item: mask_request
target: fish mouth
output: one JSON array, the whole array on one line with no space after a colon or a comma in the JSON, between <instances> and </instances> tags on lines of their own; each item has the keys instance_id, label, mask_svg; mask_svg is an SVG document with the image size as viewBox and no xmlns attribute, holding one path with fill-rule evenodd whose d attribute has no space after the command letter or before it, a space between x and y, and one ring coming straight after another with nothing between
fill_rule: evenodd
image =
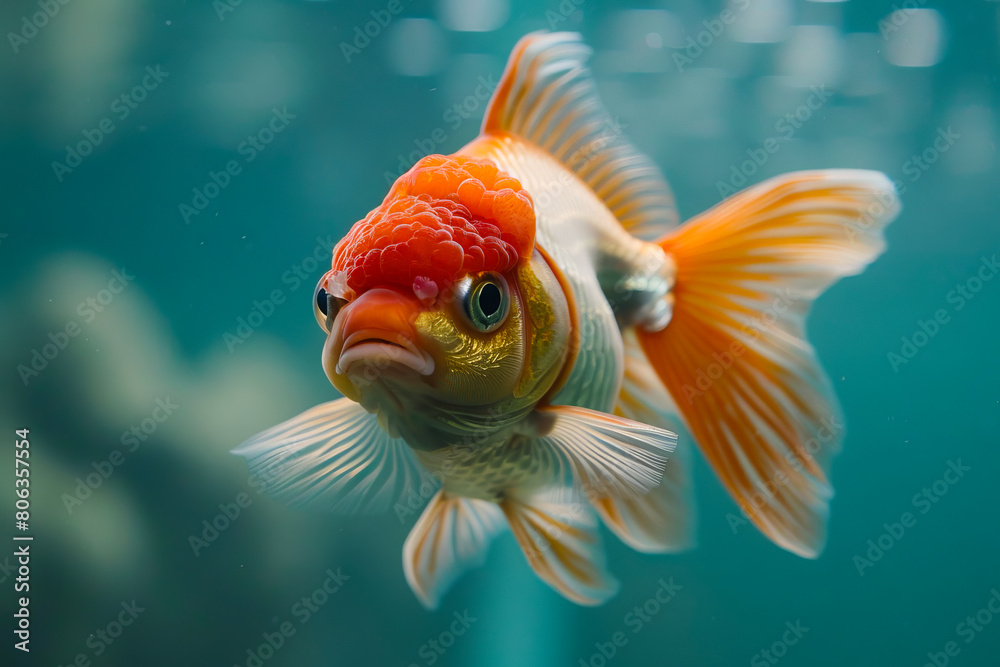
<instances>
[{"instance_id":1,"label":"fish mouth","mask_svg":"<svg viewBox=\"0 0 1000 667\"><path fill-rule=\"evenodd\" d=\"M383 370L394 364L408 368L423 376L432 374L435 367L433 358L414 344L411 340L397 332L383 329L364 329L351 333L345 340L336 367L337 373L348 374L354 365L363 364Z\"/></svg>"}]
</instances>

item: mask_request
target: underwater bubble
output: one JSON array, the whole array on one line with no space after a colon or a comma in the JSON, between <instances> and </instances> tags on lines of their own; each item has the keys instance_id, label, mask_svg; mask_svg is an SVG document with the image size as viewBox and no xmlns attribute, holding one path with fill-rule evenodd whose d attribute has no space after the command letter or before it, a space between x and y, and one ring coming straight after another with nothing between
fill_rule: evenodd
<instances>
[{"instance_id":1,"label":"underwater bubble","mask_svg":"<svg viewBox=\"0 0 1000 667\"><path fill-rule=\"evenodd\" d=\"M839 81L844 61L843 39L839 30L833 26L821 25L800 25L792 29L790 38L784 47L781 59L781 69L798 86L826 85L834 86Z\"/></svg>"},{"instance_id":2,"label":"underwater bubble","mask_svg":"<svg viewBox=\"0 0 1000 667\"><path fill-rule=\"evenodd\" d=\"M758 0L748 3L744 0L738 2L729 2L728 9L736 15L732 25L732 38L739 42L758 43L770 43L783 41L787 36L791 20L791 3L787 0Z\"/></svg>"},{"instance_id":3,"label":"underwater bubble","mask_svg":"<svg viewBox=\"0 0 1000 667\"><path fill-rule=\"evenodd\" d=\"M625 72L663 72L672 66L669 49L679 49L685 46L685 35L684 28L679 18L670 12L662 10L628 10L615 13L611 19L612 49L599 53L597 57L602 65L614 70Z\"/></svg>"},{"instance_id":4,"label":"underwater bubble","mask_svg":"<svg viewBox=\"0 0 1000 667\"><path fill-rule=\"evenodd\" d=\"M446 152L473 138L476 134L487 104L500 79L505 64L503 60L488 54L465 53L451 56L440 77L441 85L440 105L437 116L439 121L436 128L430 125L424 133L436 146L430 152ZM430 147L426 140L421 140L422 150ZM407 152L413 149L411 144Z\"/></svg>"},{"instance_id":5,"label":"underwater bubble","mask_svg":"<svg viewBox=\"0 0 1000 667\"><path fill-rule=\"evenodd\" d=\"M438 13L444 26L452 31L481 32L496 30L506 23L510 14L509 0L438 0Z\"/></svg>"},{"instance_id":6,"label":"underwater bubble","mask_svg":"<svg viewBox=\"0 0 1000 667\"><path fill-rule=\"evenodd\" d=\"M786 75L761 76L754 83L754 104L743 112L745 118L756 118L760 124L757 131L773 135L781 129L775 127L778 119L785 118L786 114L794 113L808 98L812 91L804 90L800 84L800 80Z\"/></svg>"},{"instance_id":7,"label":"underwater bubble","mask_svg":"<svg viewBox=\"0 0 1000 667\"><path fill-rule=\"evenodd\" d=\"M887 61L900 67L930 67L940 62L944 54L945 38L945 30L943 18L940 13L932 9L902 9L893 12L879 23L882 34L886 41L884 54Z\"/></svg>"},{"instance_id":8,"label":"underwater bubble","mask_svg":"<svg viewBox=\"0 0 1000 667\"><path fill-rule=\"evenodd\" d=\"M663 10L628 10L615 13L612 22L616 48L644 51L648 48L660 48L665 45L670 48L682 48L685 44L684 28L679 18L673 13Z\"/></svg>"}]
</instances>

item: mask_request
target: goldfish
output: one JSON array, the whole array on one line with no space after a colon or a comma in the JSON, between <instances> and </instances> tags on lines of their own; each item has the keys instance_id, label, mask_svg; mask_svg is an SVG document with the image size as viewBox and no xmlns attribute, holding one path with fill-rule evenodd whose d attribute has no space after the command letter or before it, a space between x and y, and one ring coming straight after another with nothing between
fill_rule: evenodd
<instances>
[{"instance_id":1,"label":"goldfish","mask_svg":"<svg viewBox=\"0 0 1000 667\"><path fill-rule=\"evenodd\" d=\"M436 489L403 545L403 573L418 600L433 609L463 572L482 564L492 540L509 528L535 574L561 595L581 605L601 604L619 587L605 562L600 525L640 553L673 553L694 546L694 510L689 468L692 450L700 451L748 520L779 547L811 559L823 550L832 491L828 468L844 437L843 417L829 381L804 333L811 303L838 278L859 273L885 249L883 230L901 210L891 179L876 171L841 169L795 172L755 184L680 225L674 196L657 166L630 143L601 102L587 62L591 51L578 34L538 32L520 39L486 108L480 135L452 155L426 155L397 179L381 202L333 248L331 268L318 282L313 310L325 335L322 368L342 398L321 404L235 448L274 497L340 512L383 512L429 479Z\"/></svg>"}]
</instances>

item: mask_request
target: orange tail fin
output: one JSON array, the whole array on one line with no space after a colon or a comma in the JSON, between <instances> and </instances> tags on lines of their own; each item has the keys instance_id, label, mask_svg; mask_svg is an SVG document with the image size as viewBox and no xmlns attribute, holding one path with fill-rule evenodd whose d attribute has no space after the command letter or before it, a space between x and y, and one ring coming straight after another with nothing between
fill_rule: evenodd
<instances>
[{"instance_id":1,"label":"orange tail fin","mask_svg":"<svg viewBox=\"0 0 1000 667\"><path fill-rule=\"evenodd\" d=\"M835 396L804 335L804 320L812 301L839 277L858 273L885 248L881 230L897 214L900 206L891 182L881 173L853 169L790 173L741 192L694 219L658 242L677 264L674 312L670 324L660 332L637 331L643 350L678 405L687 426L719 477L748 517L775 543L802 556L815 557L823 548L830 490L825 476L830 455L838 449L844 431Z\"/></svg>"}]
</instances>

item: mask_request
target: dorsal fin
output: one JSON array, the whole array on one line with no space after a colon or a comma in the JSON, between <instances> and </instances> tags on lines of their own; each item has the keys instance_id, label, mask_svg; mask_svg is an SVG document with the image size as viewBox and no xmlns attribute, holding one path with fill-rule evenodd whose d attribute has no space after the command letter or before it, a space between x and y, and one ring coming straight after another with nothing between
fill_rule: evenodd
<instances>
[{"instance_id":1,"label":"dorsal fin","mask_svg":"<svg viewBox=\"0 0 1000 667\"><path fill-rule=\"evenodd\" d=\"M672 192L655 164L629 144L599 98L594 81L586 64L591 50L577 33L548 33L543 31L525 35L515 47L485 115L482 134L511 133L530 141L547 151L588 184L627 229L636 236L651 240L659 237L679 222Z\"/></svg>"}]
</instances>

